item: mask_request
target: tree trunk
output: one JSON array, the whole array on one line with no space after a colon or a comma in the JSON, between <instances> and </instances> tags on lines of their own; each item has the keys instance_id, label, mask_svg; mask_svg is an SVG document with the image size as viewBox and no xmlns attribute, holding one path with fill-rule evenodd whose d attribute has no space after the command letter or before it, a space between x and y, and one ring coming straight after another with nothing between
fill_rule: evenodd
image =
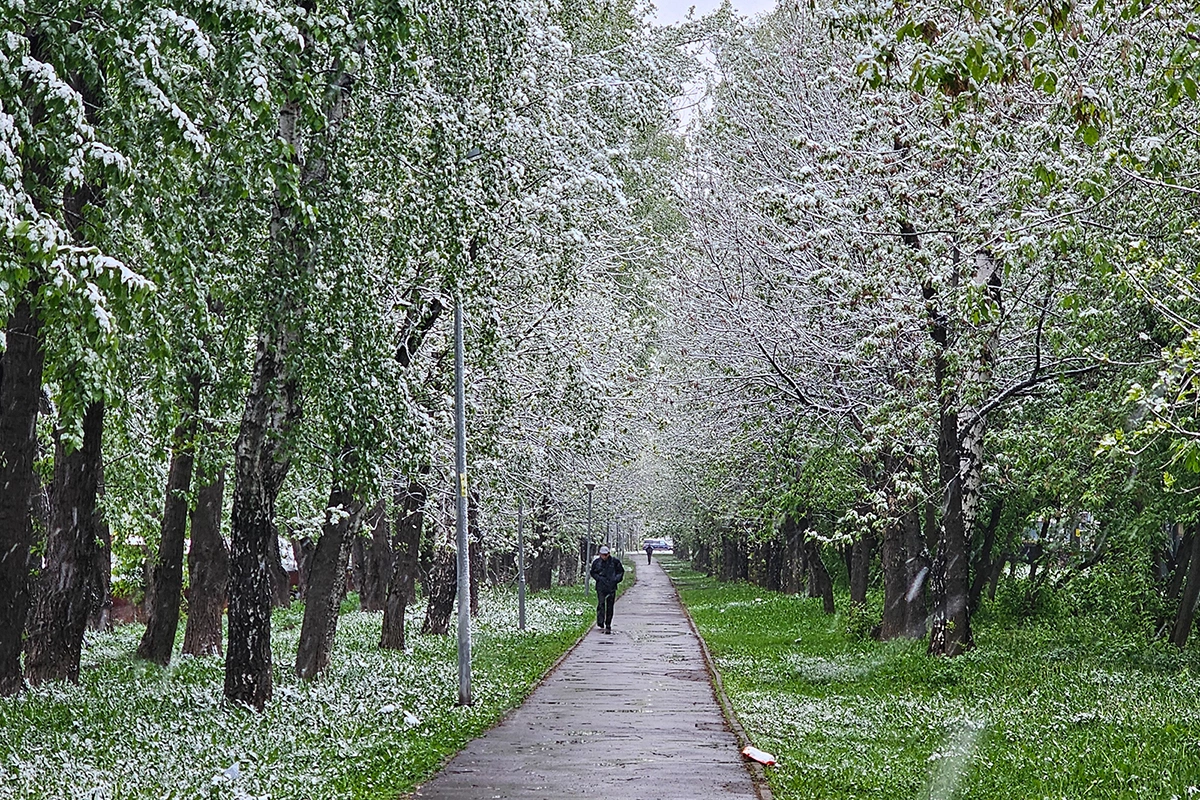
<instances>
[{"instance_id":1,"label":"tree trunk","mask_svg":"<svg viewBox=\"0 0 1200 800\"><path fill-rule=\"evenodd\" d=\"M174 432L172 456L167 481L160 542L149 594L149 615L145 631L137 650L138 657L163 665L168 665L173 653L179 618L183 576L183 563L187 526L188 500L194 463L194 446L199 405L200 381L196 374L188 379L189 391L188 405Z\"/></svg>"},{"instance_id":2,"label":"tree trunk","mask_svg":"<svg viewBox=\"0 0 1200 800\"><path fill-rule=\"evenodd\" d=\"M1175 565L1166 592L1167 599L1173 600L1178 598L1184 583L1184 579L1189 572L1189 563L1194 556L1196 536L1193 531L1188 530L1183 536L1175 556Z\"/></svg>"},{"instance_id":3,"label":"tree trunk","mask_svg":"<svg viewBox=\"0 0 1200 800\"><path fill-rule=\"evenodd\" d=\"M357 592L360 597L360 609L361 607L361 598L367 566L367 557L365 543L360 537L355 536L350 543L349 561L345 583L344 592Z\"/></svg>"},{"instance_id":4,"label":"tree trunk","mask_svg":"<svg viewBox=\"0 0 1200 800\"><path fill-rule=\"evenodd\" d=\"M303 602L306 598L308 582L311 571L312 557L317 546L309 536L298 539L292 539L292 546L293 556L297 565L298 577L297 596Z\"/></svg>"},{"instance_id":5,"label":"tree trunk","mask_svg":"<svg viewBox=\"0 0 1200 800\"><path fill-rule=\"evenodd\" d=\"M111 586L112 550L112 539L110 527L100 508L103 504L104 488L104 465L101 459L97 491L97 510L95 523L97 536L97 546L92 567L93 573L93 582L96 587L95 603L89 614L88 629L98 631L112 631L113 625L111 614L112 604ZM43 487L38 493L39 517L44 520L44 529L49 530L49 514L50 508L48 495ZM44 502L44 516L41 508Z\"/></svg>"},{"instance_id":6,"label":"tree trunk","mask_svg":"<svg viewBox=\"0 0 1200 800\"><path fill-rule=\"evenodd\" d=\"M191 513L191 548L188 555L189 588L188 609L182 653L197 656L222 655L223 612L225 608L230 571L230 551L220 531L225 488L225 472L223 467L211 481L202 484L197 491L196 507Z\"/></svg>"},{"instance_id":7,"label":"tree trunk","mask_svg":"<svg viewBox=\"0 0 1200 800\"><path fill-rule=\"evenodd\" d=\"M930 650L931 654L954 657L971 647L973 640L970 626L968 546L962 510L960 463L957 442L957 414L952 411L944 411L942 417L938 448L941 484L944 488L945 507L943 511L942 528L938 559L941 570L934 585L934 610Z\"/></svg>"},{"instance_id":8,"label":"tree trunk","mask_svg":"<svg viewBox=\"0 0 1200 800\"><path fill-rule=\"evenodd\" d=\"M720 581L736 581L742 576L740 544L737 532L725 531L721 535L721 559L719 577Z\"/></svg>"},{"instance_id":9,"label":"tree trunk","mask_svg":"<svg viewBox=\"0 0 1200 800\"><path fill-rule=\"evenodd\" d=\"M436 551L428 582L426 615L421 630L422 634L448 635L450 621L453 615L455 598L457 590L456 569L457 558L455 550L447 543L443 543Z\"/></svg>"},{"instance_id":10,"label":"tree trunk","mask_svg":"<svg viewBox=\"0 0 1200 800\"><path fill-rule=\"evenodd\" d=\"M301 389L298 375L289 368L289 360L293 357L303 310L303 289L315 269L311 239L300 232L311 209L305 199L277 190L271 212L267 260L276 288L268 295L268 304L257 339L255 361L235 449L228 646L226 660L225 695L229 700L262 710L272 694L271 641L272 565L279 562L278 539L274 524L276 498L290 465L290 435L300 414ZM285 167L299 169L298 190L301 195L326 182L328 165L320 154L306 161L304 150L304 119L297 101L287 101L279 112L279 138L290 147L292 162ZM324 92L323 134L330 137L347 112L353 75L343 72L332 77Z\"/></svg>"},{"instance_id":11,"label":"tree trunk","mask_svg":"<svg viewBox=\"0 0 1200 800\"><path fill-rule=\"evenodd\" d=\"M1181 650L1186 644L1194 620L1198 600L1200 600L1200 559L1197 552L1197 547L1194 542L1178 610L1172 632L1171 641ZM1200 537L1195 537L1193 542L1200 541Z\"/></svg>"},{"instance_id":12,"label":"tree trunk","mask_svg":"<svg viewBox=\"0 0 1200 800\"><path fill-rule=\"evenodd\" d=\"M922 288L926 306L930 336L934 344L934 386L939 405L937 450L939 471L938 479L942 500L942 515L937 557L931 570L931 592L934 604L929 648L930 654L954 656L970 647L972 639L969 621L968 594L968 557L963 502L962 454L959 445L959 418L955 410L949 363L950 319L937 307L935 287L928 281ZM905 222L910 245L917 246L915 230Z\"/></svg>"},{"instance_id":13,"label":"tree trunk","mask_svg":"<svg viewBox=\"0 0 1200 800\"><path fill-rule=\"evenodd\" d=\"M817 596L822 597L824 614L835 614L834 598L831 579L822 559L816 539L809 536L805 538L804 548L805 556L813 582L813 588Z\"/></svg>"},{"instance_id":14,"label":"tree trunk","mask_svg":"<svg viewBox=\"0 0 1200 800\"><path fill-rule=\"evenodd\" d=\"M909 587L908 562L904 539L904 528L902 520L888 520L881 541L880 556L884 587L884 607L879 635L882 640L889 640L908 635L909 631L906 599Z\"/></svg>"},{"instance_id":15,"label":"tree trunk","mask_svg":"<svg viewBox=\"0 0 1200 800\"><path fill-rule=\"evenodd\" d=\"M983 539L976 562L970 588L969 601L969 607L972 614L979 609L984 587L992 575L992 553L994 549L996 536L1005 501L1002 495L993 503L985 529Z\"/></svg>"},{"instance_id":16,"label":"tree trunk","mask_svg":"<svg viewBox=\"0 0 1200 800\"><path fill-rule=\"evenodd\" d=\"M39 579L26 649L26 679L34 685L53 680L78 681L82 641L96 592L94 563L97 546L96 517L104 407L103 402L92 402L86 408L83 420L83 442L79 449L67 453L60 435L55 454L55 491L45 564Z\"/></svg>"},{"instance_id":17,"label":"tree trunk","mask_svg":"<svg viewBox=\"0 0 1200 800\"><path fill-rule=\"evenodd\" d=\"M771 591L781 591L783 583L783 573L785 557L784 552L784 545L779 536L775 534L766 544L766 588Z\"/></svg>"},{"instance_id":18,"label":"tree trunk","mask_svg":"<svg viewBox=\"0 0 1200 800\"><path fill-rule=\"evenodd\" d=\"M415 479L409 482L406 492L401 497L398 483L395 500L397 514L392 549L392 569L387 588L387 596L381 634L380 648L402 650L406 647L405 617L408 605L414 599L420 542L427 496L425 487L421 480Z\"/></svg>"},{"instance_id":19,"label":"tree trunk","mask_svg":"<svg viewBox=\"0 0 1200 800\"><path fill-rule=\"evenodd\" d=\"M371 524L372 534L370 546L364 548L364 557L363 585L360 591L360 607L362 611L377 612L385 610L387 583L392 569L392 555L388 532L389 522L386 511L386 502L380 501L374 508L368 520Z\"/></svg>"},{"instance_id":20,"label":"tree trunk","mask_svg":"<svg viewBox=\"0 0 1200 800\"><path fill-rule=\"evenodd\" d=\"M283 563L283 555L281 543L282 538L276 525L271 523L272 545L268 550L268 566L270 581L272 607L277 608L288 608L291 604L291 577Z\"/></svg>"},{"instance_id":21,"label":"tree trunk","mask_svg":"<svg viewBox=\"0 0 1200 800\"><path fill-rule=\"evenodd\" d=\"M331 491L328 506L326 517L312 560L296 665L296 676L311 680L327 668L330 662L346 577L346 570L352 542L357 535L364 504L343 488L335 486Z\"/></svg>"},{"instance_id":22,"label":"tree trunk","mask_svg":"<svg viewBox=\"0 0 1200 800\"><path fill-rule=\"evenodd\" d=\"M851 602L861 606L866 605L870 573L870 566L873 554L874 544L874 534L869 531L863 531L853 544L851 549L850 570L849 574Z\"/></svg>"},{"instance_id":23,"label":"tree trunk","mask_svg":"<svg viewBox=\"0 0 1200 800\"><path fill-rule=\"evenodd\" d=\"M528 550L526 566L526 580L529 591L549 590L553 583L554 560L553 555L554 546L549 528L551 504L548 496L543 495L537 512L531 520L531 535L527 543Z\"/></svg>"},{"instance_id":24,"label":"tree trunk","mask_svg":"<svg viewBox=\"0 0 1200 800\"><path fill-rule=\"evenodd\" d=\"M484 558L482 532L479 526L478 513L478 495L473 489L468 496L468 537L469 603L469 613L472 618L477 617L479 612L479 592L484 570ZM551 551L551 569L553 569L553 551Z\"/></svg>"},{"instance_id":25,"label":"tree trunk","mask_svg":"<svg viewBox=\"0 0 1200 800\"><path fill-rule=\"evenodd\" d=\"M231 701L262 710L272 695L271 613L272 589L269 565L278 559L278 541L274 525L275 503L291 459L284 445L299 415L299 386L283 364L290 345L286 336L270 331L259 334L255 363L235 451L235 478L231 521L232 531L225 683L225 696Z\"/></svg>"},{"instance_id":26,"label":"tree trunk","mask_svg":"<svg viewBox=\"0 0 1200 800\"><path fill-rule=\"evenodd\" d=\"M555 545L555 562L557 566L558 586L577 586L580 573L580 563L574 548L566 548L560 545ZM528 574L528 557L526 563L526 570Z\"/></svg>"},{"instance_id":27,"label":"tree trunk","mask_svg":"<svg viewBox=\"0 0 1200 800\"><path fill-rule=\"evenodd\" d=\"M992 564L988 587L988 597L989 601L994 601L998 587L998 583L1002 573L1008 557L1007 553L1002 553Z\"/></svg>"},{"instance_id":28,"label":"tree trunk","mask_svg":"<svg viewBox=\"0 0 1200 800\"><path fill-rule=\"evenodd\" d=\"M784 517L781 527L780 532L784 539L784 547L783 564L781 570L781 591L791 595L799 594L802 589L802 583L804 556L803 551L803 537L798 525L789 513Z\"/></svg>"},{"instance_id":29,"label":"tree trunk","mask_svg":"<svg viewBox=\"0 0 1200 800\"><path fill-rule=\"evenodd\" d=\"M528 588L532 592L547 590L552 587L554 572L554 548L552 544L543 534L533 541L526 567L526 579Z\"/></svg>"},{"instance_id":30,"label":"tree trunk","mask_svg":"<svg viewBox=\"0 0 1200 800\"><path fill-rule=\"evenodd\" d=\"M24 686L20 658L28 608L30 542L32 534L30 503L37 481L33 466L37 450L36 422L39 408L44 355L42 350L40 324L26 296L17 303L6 327L7 346L0 362L0 483L5 488L0 494L0 697L15 694ZM34 283L26 291L35 295L38 287Z\"/></svg>"},{"instance_id":31,"label":"tree trunk","mask_svg":"<svg viewBox=\"0 0 1200 800\"><path fill-rule=\"evenodd\" d=\"M925 635L927 623L926 587L930 572L930 558L923 533L921 509L921 505L913 505L905 514L902 519L905 549L907 557L905 563L906 573L905 606L906 634L909 638L920 639Z\"/></svg>"}]
</instances>

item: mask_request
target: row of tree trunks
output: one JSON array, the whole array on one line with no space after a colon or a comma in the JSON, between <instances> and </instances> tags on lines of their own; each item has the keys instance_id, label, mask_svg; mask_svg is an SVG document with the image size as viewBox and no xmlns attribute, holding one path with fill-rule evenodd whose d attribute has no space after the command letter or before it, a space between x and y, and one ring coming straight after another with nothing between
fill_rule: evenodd
<instances>
[{"instance_id":1,"label":"row of tree trunks","mask_svg":"<svg viewBox=\"0 0 1200 800\"><path fill-rule=\"evenodd\" d=\"M37 284L32 284L14 309L5 328L7 346L0 364L0 447L0 492L0 695L13 695L24 686L20 659L28 607L29 554L32 531L29 504L37 482L33 467L37 450L36 424L40 401L44 355L41 344L40 324L27 296L37 293Z\"/></svg>"},{"instance_id":2,"label":"row of tree trunks","mask_svg":"<svg viewBox=\"0 0 1200 800\"><path fill-rule=\"evenodd\" d=\"M26 679L34 685L53 680L78 680L82 643L88 620L96 603L97 585L94 567L97 544L97 493L101 460L101 446L105 405L98 401L89 404L84 413L82 447L67 452L61 433L56 446L54 492L45 564L40 574L29 626L25 666Z\"/></svg>"},{"instance_id":3,"label":"row of tree trunks","mask_svg":"<svg viewBox=\"0 0 1200 800\"><path fill-rule=\"evenodd\" d=\"M210 481L203 482L197 493L196 504L190 515L191 547L188 556L189 589L188 610L182 653L197 656L222 655L223 616L226 603L230 568L230 551L220 530L225 488L225 473L222 467Z\"/></svg>"},{"instance_id":4,"label":"row of tree trunks","mask_svg":"<svg viewBox=\"0 0 1200 800\"><path fill-rule=\"evenodd\" d=\"M749 580L752 584L761 586L771 591L781 591L783 583L784 561L785 555L783 542L777 537L773 537L754 543L752 556L749 560L748 575Z\"/></svg>"},{"instance_id":5,"label":"row of tree trunks","mask_svg":"<svg viewBox=\"0 0 1200 800\"><path fill-rule=\"evenodd\" d=\"M173 449L168 475L158 551L153 572L152 584L148 589L150 610L145 631L137 650L138 657L166 666L173 653L179 618L183 579L183 562L187 530L188 500L195 457L194 447L200 399L200 377L192 374L188 381L188 403L173 434Z\"/></svg>"},{"instance_id":6,"label":"row of tree trunks","mask_svg":"<svg viewBox=\"0 0 1200 800\"><path fill-rule=\"evenodd\" d=\"M723 531L720 535L721 554L718 578L723 581L745 581L749 578L746 545L744 538L729 531Z\"/></svg>"}]
</instances>

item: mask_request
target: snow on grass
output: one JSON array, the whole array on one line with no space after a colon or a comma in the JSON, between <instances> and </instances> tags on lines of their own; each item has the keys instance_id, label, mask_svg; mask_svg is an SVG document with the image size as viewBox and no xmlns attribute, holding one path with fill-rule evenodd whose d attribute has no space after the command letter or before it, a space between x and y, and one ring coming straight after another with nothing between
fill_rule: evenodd
<instances>
[{"instance_id":1,"label":"snow on grass","mask_svg":"<svg viewBox=\"0 0 1200 800\"><path fill-rule=\"evenodd\" d=\"M993 800L1187 797L1200 780L1200 650L1178 651L1116 632L1103 621L1068 617L1013 627L979 618L976 649L957 659L929 658L923 642L862 642L847 635L847 618L821 614L820 600L776 594L744 584L724 584L686 569L680 561L664 560L715 659L736 714L755 745L774 753L780 763L768 771L776 800L807 798L917 798L921 800Z\"/></svg>"},{"instance_id":2,"label":"snow on grass","mask_svg":"<svg viewBox=\"0 0 1200 800\"><path fill-rule=\"evenodd\" d=\"M262 714L225 704L223 696L223 659L176 657L166 669L133 658L143 627L130 624L110 634L88 634L79 686L53 683L0 702L0 798L307 798L393 798L425 780L450 755L526 697L536 680L587 628L593 610L578 588L529 595L526 632L517 631L516 599L509 593L485 593L473 632L473 707L457 707L456 637L419 636L422 608L412 611L408 623L410 649L403 653L377 650L382 615L346 610L341 620L331 670L313 682L301 681L292 672L303 609L298 605L276 612L273 621L275 696Z\"/></svg>"}]
</instances>

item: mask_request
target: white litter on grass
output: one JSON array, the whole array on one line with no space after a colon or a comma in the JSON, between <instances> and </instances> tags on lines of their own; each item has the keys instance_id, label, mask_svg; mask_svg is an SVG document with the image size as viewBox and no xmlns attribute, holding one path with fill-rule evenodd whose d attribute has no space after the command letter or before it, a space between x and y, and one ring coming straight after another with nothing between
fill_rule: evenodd
<instances>
[{"instance_id":1,"label":"white litter on grass","mask_svg":"<svg viewBox=\"0 0 1200 800\"><path fill-rule=\"evenodd\" d=\"M401 708L394 704L388 704L383 706L379 709L379 713L384 714L392 714L398 711L402 712L405 725L411 727L421 724L421 719L410 711Z\"/></svg>"},{"instance_id":2,"label":"white litter on grass","mask_svg":"<svg viewBox=\"0 0 1200 800\"><path fill-rule=\"evenodd\" d=\"M774 765L776 762L775 756L750 745L746 745L741 752L746 757L762 764L767 765Z\"/></svg>"}]
</instances>

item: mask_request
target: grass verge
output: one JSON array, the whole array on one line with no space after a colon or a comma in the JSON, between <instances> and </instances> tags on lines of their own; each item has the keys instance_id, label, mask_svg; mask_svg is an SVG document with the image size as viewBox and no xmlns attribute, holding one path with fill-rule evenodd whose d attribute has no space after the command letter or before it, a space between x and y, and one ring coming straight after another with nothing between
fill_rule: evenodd
<instances>
[{"instance_id":1,"label":"grass verge","mask_svg":"<svg viewBox=\"0 0 1200 800\"><path fill-rule=\"evenodd\" d=\"M341 798L394 800L429 778L445 760L525 698L539 678L590 626L595 608L576 586L529 595L526 632L518 631L516 592L486 592L473 631L473 707L457 707L456 637L410 635L407 653L377 650L382 615L357 612L352 598L345 608L330 670L313 683L300 680L291 672L304 608L297 603L273 617L274 698L262 715L223 702L223 659L178 657L165 669L133 658L144 626L126 625L109 634L87 634L80 685L48 685L0 702L0 798L89 798L93 800L136 798L273 798ZM417 608L409 619L409 631L418 631L424 608Z\"/></svg>"},{"instance_id":2,"label":"grass verge","mask_svg":"<svg viewBox=\"0 0 1200 800\"><path fill-rule=\"evenodd\" d=\"M767 771L776 800L867 798L939 800L1150 798L1200 799L1200 654L1193 648L1184 652L1128 637L1096 620L1069 617L1017 627L981 622L976 631L977 649L957 659L929 658L923 642L877 642L852 638L847 632L856 622L841 615L824 616L818 600L778 594L744 584L722 584L673 558L661 560L711 651L737 717L756 745L775 754L780 763Z\"/></svg>"}]
</instances>

